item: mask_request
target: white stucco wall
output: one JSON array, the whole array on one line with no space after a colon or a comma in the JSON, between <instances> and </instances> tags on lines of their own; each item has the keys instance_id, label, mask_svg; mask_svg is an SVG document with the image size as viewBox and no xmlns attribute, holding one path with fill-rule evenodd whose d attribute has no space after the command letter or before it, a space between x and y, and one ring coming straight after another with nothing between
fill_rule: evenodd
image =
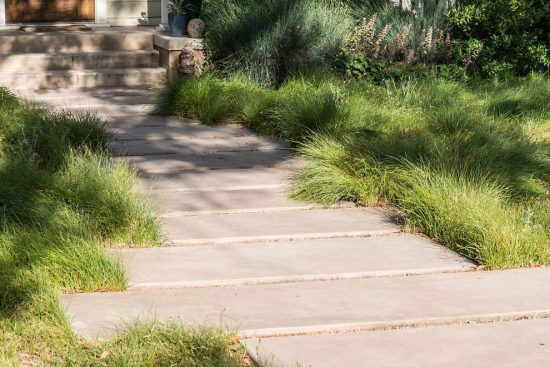
<instances>
[{"instance_id":1,"label":"white stucco wall","mask_svg":"<svg viewBox=\"0 0 550 367\"><path fill-rule=\"evenodd\" d=\"M151 25L158 25L161 21L161 0L107 0L107 19L110 25L116 26Z\"/></svg>"}]
</instances>

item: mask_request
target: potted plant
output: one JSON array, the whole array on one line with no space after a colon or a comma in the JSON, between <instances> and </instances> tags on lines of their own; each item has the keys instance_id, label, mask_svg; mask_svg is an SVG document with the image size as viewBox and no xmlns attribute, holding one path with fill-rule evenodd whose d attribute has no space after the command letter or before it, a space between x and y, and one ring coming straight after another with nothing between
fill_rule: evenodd
<instances>
[{"instance_id":1,"label":"potted plant","mask_svg":"<svg viewBox=\"0 0 550 367\"><path fill-rule=\"evenodd\" d=\"M188 0L169 0L168 4L169 12L168 16L169 20L170 35L176 37L184 37L187 25L189 19L188 14L189 5Z\"/></svg>"}]
</instances>

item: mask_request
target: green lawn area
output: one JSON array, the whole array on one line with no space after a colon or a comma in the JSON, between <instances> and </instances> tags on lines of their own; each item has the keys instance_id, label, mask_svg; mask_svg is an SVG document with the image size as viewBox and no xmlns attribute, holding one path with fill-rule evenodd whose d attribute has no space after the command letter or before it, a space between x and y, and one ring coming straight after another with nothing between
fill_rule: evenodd
<instances>
[{"instance_id":1,"label":"green lawn area","mask_svg":"<svg viewBox=\"0 0 550 367\"><path fill-rule=\"evenodd\" d=\"M108 158L106 149L110 136L102 121L92 114L73 114L65 112L52 112L20 101L4 89L0 89L0 366L7 366L207 366L241 366L242 350L233 336L206 329L187 331L176 325L136 324L125 334L104 343L92 343L79 340L74 334L58 302L57 293L63 292L119 291L125 289L127 278L122 265L107 257L102 249L107 246L154 246L160 242L160 227L157 219L142 196L133 189L136 175L124 165Z\"/></svg>"},{"instance_id":2,"label":"green lawn area","mask_svg":"<svg viewBox=\"0 0 550 367\"><path fill-rule=\"evenodd\" d=\"M413 77L400 81L390 79L378 84L324 74L288 78L279 88L268 88L235 76L222 78L211 75L172 82L162 92L158 105L158 112L199 119L208 124L242 123L264 134L279 136L296 142L301 155L309 162L295 177L292 194L295 198L327 204L349 199L363 205L395 205L403 212L407 229L420 232L492 269L550 264L550 79L541 75L495 81L472 79L466 83L437 78Z\"/></svg>"}]
</instances>

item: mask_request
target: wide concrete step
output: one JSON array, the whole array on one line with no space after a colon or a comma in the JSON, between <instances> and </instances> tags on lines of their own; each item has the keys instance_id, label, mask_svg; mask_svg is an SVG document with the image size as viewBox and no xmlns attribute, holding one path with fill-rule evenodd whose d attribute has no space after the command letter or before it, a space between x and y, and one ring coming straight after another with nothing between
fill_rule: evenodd
<instances>
[{"instance_id":1,"label":"wide concrete step","mask_svg":"<svg viewBox=\"0 0 550 367\"><path fill-rule=\"evenodd\" d=\"M43 103L54 108L75 112L82 111L90 111L105 120L120 116L132 116L149 115L155 105L149 103L137 104L126 104L112 103L90 104L83 103L81 104L73 104L69 102L69 104L64 104L59 102L54 104L50 103Z\"/></svg>"},{"instance_id":2,"label":"wide concrete step","mask_svg":"<svg viewBox=\"0 0 550 367\"><path fill-rule=\"evenodd\" d=\"M257 339L246 341L249 352L257 362L266 361L273 367L303 366L320 367L349 366L360 367L462 367L466 366L485 367L539 367L548 366L550 359L550 319L532 319L516 321L446 326L440 327L414 328L358 333L348 333Z\"/></svg>"},{"instance_id":3,"label":"wide concrete step","mask_svg":"<svg viewBox=\"0 0 550 367\"><path fill-rule=\"evenodd\" d=\"M439 325L480 321L509 320L550 315L550 268L529 269L485 272L468 272L396 277L237 286L134 291L130 292L65 295L61 300L77 333L85 338L111 335L129 320L154 318L161 321L178 320L187 326L205 325L238 331L244 337L268 337L337 332L361 331L405 327Z\"/></svg>"},{"instance_id":4,"label":"wide concrete step","mask_svg":"<svg viewBox=\"0 0 550 367\"><path fill-rule=\"evenodd\" d=\"M137 31L128 31L118 30L115 32L106 29L104 30L96 30L89 32L54 32L26 34L18 31L8 32L4 32L0 38L0 53L44 53L61 52L65 53L86 52L117 51L130 51L153 50L153 34L149 32Z\"/></svg>"},{"instance_id":5,"label":"wide concrete step","mask_svg":"<svg viewBox=\"0 0 550 367\"><path fill-rule=\"evenodd\" d=\"M177 140L202 139L230 139L244 137L260 139L250 130L237 126L224 126L210 127L188 120L186 122L176 119L166 118L161 126L120 126L121 118L108 124L115 133L114 139L118 141L129 141L144 140L148 141ZM153 116L139 119L145 124L149 121L149 123L154 124L157 118ZM270 139L265 140L270 141Z\"/></svg>"},{"instance_id":6,"label":"wide concrete step","mask_svg":"<svg viewBox=\"0 0 550 367\"><path fill-rule=\"evenodd\" d=\"M125 140L113 141L110 145L110 149L114 155L142 155L200 153L225 152L256 151L290 148L290 144L276 139L260 138L256 136L208 138L206 139L194 138L190 138L186 135L174 135L174 136L168 139Z\"/></svg>"},{"instance_id":7,"label":"wide concrete step","mask_svg":"<svg viewBox=\"0 0 550 367\"><path fill-rule=\"evenodd\" d=\"M152 85L159 82L165 75L167 71L163 68L136 68L132 69L112 69L90 70L72 70L56 71L34 72L0 72L0 85L10 88L25 89L34 89L79 88L108 87L119 86L135 86Z\"/></svg>"},{"instance_id":8,"label":"wide concrete step","mask_svg":"<svg viewBox=\"0 0 550 367\"><path fill-rule=\"evenodd\" d=\"M184 154L152 156L132 156L123 158L132 166L142 173L155 174L162 174L181 171L199 171L221 169L240 169L266 167L292 167L297 163L290 159L291 152L287 150L273 150L271 151L239 152L229 152L205 154Z\"/></svg>"},{"instance_id":9,"label":"wide concrete step","mask_svg":"<svg viewBox=\"0 0 550 367\"><path fill-rule=\"evenodd\" d=\"M0 72L36 72L50 70L72 70L95 69L136 68L152 68L159 67L159 53L155 50L136 50L134 51L111 51L80 53L36 53L16 54L6 53L0 54Z\"/></svg>"},{"instance_id":10,"label":"wide concrete step","mask_svg":"<svg viewBox=\"0 0 550 367\"><path fill-rule=\"evenodd\" d=\"M170 217L164 219L167 242L174 245L192 245L268 241L354 237L392 234L400 231L400 226L395 223L393 211L374 208L348 208L346 209L320 209L296 211L273 211L261 213L239 213L218 215L192 216L184 218Z\"/></svg>"},{"instance_id":11,"label":"wide concrete step","mask_svg":"<svg viewBox=\"0 0 550 367\"><path fill-rule=\"evenodd\" d=\"M288 186L290 178L294 171L287 168L263 168L259 167L252 170L242 169L224 169L202 172L175 172L160 174L146 174L142 173L139 177L139 187L145 190L185 192L202 192L225 191L231 191L267 188L275 189L284 188Z\"/></svg>"},{"instance_id":12,"label":"wide concrete step","mask_svg":"<svg viewBox=\"0 0 550 367\"><path fill-rule=\"evenodd\" d=\"M302 281L346 279L462 271L474 269L474 264L453 252L421 236L405 235L390 236L349 239L303 240L284 242L223 245L191 247L168 247L145 249L128 249L112 250L111 255L122 260L129 274L129 290L158 288L219 286L292 282Z\"/></svg>"},{"instance_id":13,"label":"wide concrete step","mask_svg":"<svg viewBox=\"0 0 550 367\"><path fill-rule=\"evenodd\" d=\"M209 128L214 129L214 127L207 127L203 125L197 120L159 116L150 115L152 116L121 116L113 118L109 123L110 128L122 129L120 130L131 135L134 128L153 128L157 127L174 128L180 128L192 125L201 126L203 130L207 130Z\"/></svg>"},{"instance_id":14,"label":"wide concrete step","mask_svg":"<svg viewBox=\"0 0 550 367\"><path fill-rule=\"evenodd\" d=\"M261 188L252 188L245 190L234 190L191 192L169 191L154 191L150 193L152 202L159 208L164 217L176 217L200 215L215 214L240 213L261 213L270 211L293 210L301 210L314 208L314 204L299 202L288 199L284 189Z\"/></svg>"}]
</instances>

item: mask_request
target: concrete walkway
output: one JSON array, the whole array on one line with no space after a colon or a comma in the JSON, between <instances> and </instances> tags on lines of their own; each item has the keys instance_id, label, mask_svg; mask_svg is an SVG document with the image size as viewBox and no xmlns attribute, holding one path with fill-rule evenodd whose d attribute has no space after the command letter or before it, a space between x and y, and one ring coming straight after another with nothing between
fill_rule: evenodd
<instances>
[{"instance_id":1,"label":"concrete walkway","mask_svg":"<svg viewBox=\"0 0 550 367\"><path fill-rule=\"evenodd\" d=\"M338 208L321 208L287 199L285 188L294 169L300 164L286 142L262 138L238 126L208 127L193 121L146 116L152 102L150 92L144 89L106 89L92 91L44 92L34 97L50 104L72 108L95 108L110 119L117 136L111 147L114 154L139 170L142 189L149 190L165 224L166 245L160 248L109 250L110 255L121 259L128 269L130 280L128 292L64 295L62 302L78 334L88 338L108 337L123 329L126 322L154 317L162 321L177 320L187 326L206 325L239 332L254 359L275 366L419 366L548 366L550 358L550 268L485 272L477 271L475 264L422 236L402 233L395 211L378 208L356 208L348 204Z\"/></svg>"}]
</instances>

